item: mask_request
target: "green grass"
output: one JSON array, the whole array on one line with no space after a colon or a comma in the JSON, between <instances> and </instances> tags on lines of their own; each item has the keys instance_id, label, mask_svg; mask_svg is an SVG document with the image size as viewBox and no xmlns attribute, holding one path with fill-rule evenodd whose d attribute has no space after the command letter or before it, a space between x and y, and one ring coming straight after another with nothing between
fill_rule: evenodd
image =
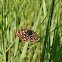
<instances>
[{"instance_id":1,"label":"green grass","mask_svg":"<svg viewBox=\"0 0 62 62\"><path fill-rule=\"evenodd\" d=\"M0 0L0 62L28 62L26 61L31 62L61 62L62 60L62 1L60 0L46 0L48 1L44 0ZM22 42L22 41L20 42L18 37L16 35L15 37L14 30L22 30L24 29L31 29L36 32L39 36L40 37L39 41L36 41L33 43L28 42L30 41L26 42Z\"/></svg>"}]
</instances>

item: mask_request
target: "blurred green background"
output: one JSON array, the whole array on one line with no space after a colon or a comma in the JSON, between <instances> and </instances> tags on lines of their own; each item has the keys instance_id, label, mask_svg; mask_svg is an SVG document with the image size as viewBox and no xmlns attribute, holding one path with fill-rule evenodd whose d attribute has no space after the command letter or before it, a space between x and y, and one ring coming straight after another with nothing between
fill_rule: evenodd
<instances>
[{"instance_id":1,"label":"blurred green background","mask_svg":"<svg viewBox=\"0 0 62 62\"><path fill-rule=\"evenodd\" d=\"M62 62L62 1L60 0L0 0L0 62ZM40 39L39 41L36 41L33 43L28 42L30 41L26 42L22 42L22 41L20 42L19 38L14 34L14 30L22 30L24 29L31 29L37 33L39 35Z\"/></svg>"}]
</instances>

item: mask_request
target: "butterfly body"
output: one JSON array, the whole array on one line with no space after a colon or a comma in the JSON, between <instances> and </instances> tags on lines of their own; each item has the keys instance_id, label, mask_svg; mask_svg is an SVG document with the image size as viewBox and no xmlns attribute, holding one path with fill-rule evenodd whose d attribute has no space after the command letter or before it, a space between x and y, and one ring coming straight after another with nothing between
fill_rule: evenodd
<instances>
[{"instance_id":1,"label":"butterfly body","mask_svg":"<svg viewBox=\"0 0 62 62\"><path fill-rule=\"evenodd\" d=\"M14 31L15 35L19 37L21 41L27 42L28 41L33 42L38 40L39 38L39 37L34 31L30 29L31 30L18 30Z\"/></svg>"}]
</instances>

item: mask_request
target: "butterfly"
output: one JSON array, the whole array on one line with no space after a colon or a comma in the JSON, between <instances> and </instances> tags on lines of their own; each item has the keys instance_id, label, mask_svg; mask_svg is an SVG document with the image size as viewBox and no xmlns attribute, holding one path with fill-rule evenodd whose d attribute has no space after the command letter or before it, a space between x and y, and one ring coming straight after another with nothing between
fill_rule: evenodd
<instances>
[{"instance_id":1,"label":"butterfly","mask_svg":"<svg viewBox=\"0 0 62 62\"><path fill-rule=\"evenodd\" d=\"M28 41L33 43L34 42L40 39L39 38L39 37L33 30L29 29L28 30L26 29L24 30L16 30L14 31L15 35L19 37L21 41L27 42Z\"/></svg>"}]
</instances>

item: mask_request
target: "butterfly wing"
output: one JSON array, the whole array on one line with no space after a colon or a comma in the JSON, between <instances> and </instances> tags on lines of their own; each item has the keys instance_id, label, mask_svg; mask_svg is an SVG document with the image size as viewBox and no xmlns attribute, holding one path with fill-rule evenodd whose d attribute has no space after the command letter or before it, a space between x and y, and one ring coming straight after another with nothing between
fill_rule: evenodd
<instances>
[{"instance_id":1,"label":"butterfly wing","mask_svg":"<svg viewBox=\"0 0 62 62\"><path fill-rule=\"evenodd\" d=\"M17 30L13 32L16 34L15 35L19 37L21 41L23 41L27 42L29 40L27 39L26 38L26 31L28 30Z\"/></svg>"},{"instance_id":2,"label":"butterfly wing","mask_svg":"<svg viewBox=\"0 0 62 62\"><path fill-rule=\"evenodd\" d=\"M33 33L30 37L29 41L32 42L39 40L39 36L32 30Z\"/></svg>"}]
</instances>

